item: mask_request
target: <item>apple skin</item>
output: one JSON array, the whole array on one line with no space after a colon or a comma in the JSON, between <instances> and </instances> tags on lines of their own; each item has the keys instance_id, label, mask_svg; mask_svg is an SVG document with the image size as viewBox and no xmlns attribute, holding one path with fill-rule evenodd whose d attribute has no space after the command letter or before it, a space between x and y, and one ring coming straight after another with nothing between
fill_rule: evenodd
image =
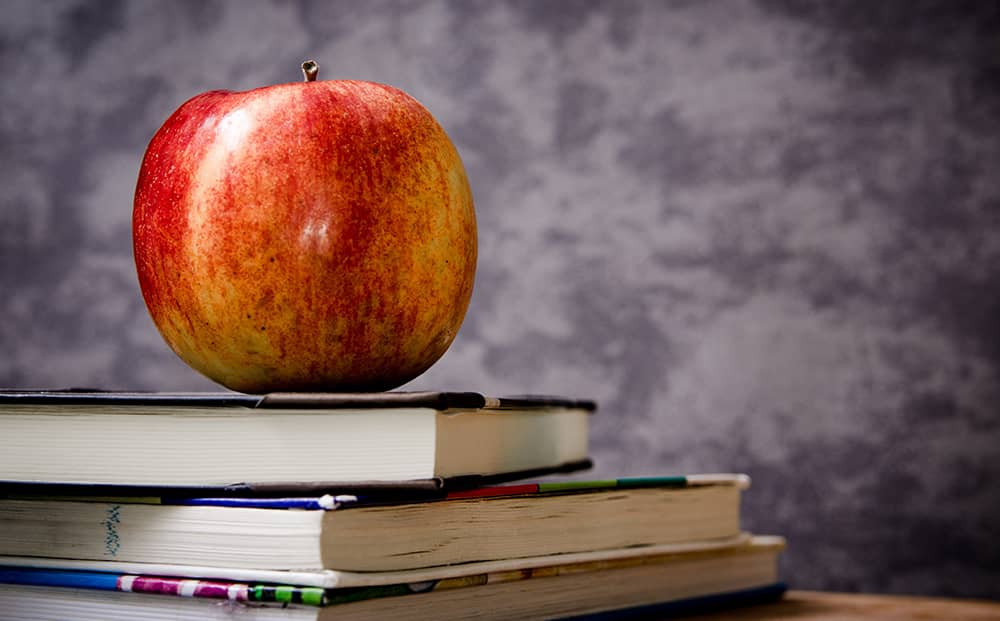
<instances>
[{"instance_id":1,"label":"apple skin","mask_svg":"<svg viewBox=\"0 0 1000 621\"><path fill-rule=\"evenodd\" d=\"M196 370L231 390L253 393L284 391L378 391L397 387L422 373L442 356L458 332L471 298L477 257L477 229L471 192L459 154L441 126L419 102L399 89L377 83L345 80L319 80L268 86L244 92L210 91L191 98L169 117L149 143L138 178L133 211L133 244L140 289L153 321L172 350Z\"/></svg>"}]
</instances>

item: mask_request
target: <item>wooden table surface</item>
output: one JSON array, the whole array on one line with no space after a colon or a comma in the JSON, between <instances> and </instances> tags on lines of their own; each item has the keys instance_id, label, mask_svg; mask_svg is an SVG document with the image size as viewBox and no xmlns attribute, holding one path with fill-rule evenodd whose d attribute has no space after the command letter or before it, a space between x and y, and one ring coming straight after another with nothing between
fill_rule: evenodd
<instances>
[{"instance_id":1,"label":"wooden table surface","mask_svg":"<svg viewBox=\"0 0 1000 621\"><path fill-rule=\"evenodd\" d=\"M788 592L782 600L773 603L750 606L720 612L689 617L693 621L719 621L723 620L750 621L766 620L823 621L906 621L910 620L931 621L1000 621L1000 602L903 596L832 593L793 590Z\"/></svg>"}]
</instances>

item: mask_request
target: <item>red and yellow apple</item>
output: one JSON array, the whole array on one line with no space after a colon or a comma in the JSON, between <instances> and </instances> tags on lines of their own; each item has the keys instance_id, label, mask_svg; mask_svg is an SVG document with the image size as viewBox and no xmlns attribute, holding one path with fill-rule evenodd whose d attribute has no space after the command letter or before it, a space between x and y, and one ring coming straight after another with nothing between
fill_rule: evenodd
<instances>
[{"instance_id":1,"label":"red and yellow apple","mask_svg":"<svg viewBox=\"0 0 1000 621\"><path fill-rule=\"evenodd\" d=\"M153 321L170 347L190 366L228 388L244 392L388 390L415 378L439 359L453 341L465 315L472 291L477 253L477 235L472 196L459 154L443 129L423 105L399 89L369 81L315 80L316 64L303 63L306 81L268 86L244 92L212 91L195 96L174 112L152 138L144 157L136 187L133 216L134 255L142 294Z\"/></svg>"}]
</instances>

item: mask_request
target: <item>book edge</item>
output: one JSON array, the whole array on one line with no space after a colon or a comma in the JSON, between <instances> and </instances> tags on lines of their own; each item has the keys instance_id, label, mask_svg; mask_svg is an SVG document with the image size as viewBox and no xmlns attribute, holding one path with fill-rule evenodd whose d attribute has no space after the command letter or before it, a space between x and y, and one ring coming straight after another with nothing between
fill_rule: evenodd
<instances>
[{"instance_id":1,"label":"book edge","mask_svg":"<svg viewBox=\"0 0 1000 621\"><path fill-rule=\"evenodd\" d=\"M544 395L534 395L490 397L477 392L441 391L395 391L368 393L300 392L279 392L260 394L229 392L180 392L106 391L85 389L35 390L0 389L0 405L144 405L153 407L162 406L202 406L209 407L238 406L256 409L290 408L304 409L428 408L442 411L452 409L531 409L566 408L581 409L592 412L598 408L594 400Z\"/></svg>"},{"instance_id":2,"label":"book edge","mask_svg":"<svg viewBox=\"0 0 1000 621\"><path fill-rule=\"evenodd\" d=\"M582 471L593 467L593 461L590 457L545 467L509 472L444 478L397 480L287 482L269 482L263 483L245 482L226 485L182 486L160 485L125 485L97 482L92 483L78 482L0 480L0 497L33 495L49 497L70 496L98 496L108 498L151 497L192 498L215 496L230 498L273 498L281 496L314 496L356 494L376 498L392 498L404 500L434 499L444 497L449 491L460 490L542 476Z\"/></svg>"}]
</instances>

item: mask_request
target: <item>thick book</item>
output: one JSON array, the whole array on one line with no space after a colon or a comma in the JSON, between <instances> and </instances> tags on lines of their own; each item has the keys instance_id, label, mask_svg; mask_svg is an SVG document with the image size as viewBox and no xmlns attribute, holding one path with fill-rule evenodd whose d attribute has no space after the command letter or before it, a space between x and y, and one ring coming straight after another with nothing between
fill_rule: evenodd
<instances>
[{"instance_id":1,"label":"thick book","mask_svg":"<svg viewBox=\"0 0 1000 621\"><path fill-rule=\"evenodd\" d=\"M514 484L452 492L441 498L401 501L345 495L310 498L210 498L36 499L12 496L0 500L0 555L293 570L336 569L358 571L390 571L480 561L731 538L740 535L740 496L750 481L744 474L720 474L679 477L632 478L615 480Z\"/></svg>"},{"instance_id":2,"label":"thick book","mask_svg":"<svg viewBox=\"0 0 1000 621\"><path fill-rule=\"evenodd\" d=\"M25 486L46 486L55 494L81 486L89 493L139 494L166 487L178 493L272 494L280 492L354 488L405 487L428 489L468 486L588 467L589 419L596 406L591 401L549 397L491 398L478 393L432 392L344 393L279 393L264 395L233 393L198 393L22 392L0 391L0 491Z\"/></svg>"},{"instance_id":3,"label":"thick book","mask_svg":"<svg viewBox=\"0 0 1000 621\"><path fill-rule=\"evenodd\" d=\"M646 547L465 565L418 572L390 572L371 579L360 575L358 587L319 588L288 584L257 580L208 579L128 573L107 566L104 571L48 566L0 565L0 619L161 619L165 618L246 619L379 619L383 618L496 619L591 617L614 618L630 613L645 614L696 610L777 597L785 590L778 576L777 560L785 542L779 537L749 537L737 543Z\"/></svg>"}]
</instances>

